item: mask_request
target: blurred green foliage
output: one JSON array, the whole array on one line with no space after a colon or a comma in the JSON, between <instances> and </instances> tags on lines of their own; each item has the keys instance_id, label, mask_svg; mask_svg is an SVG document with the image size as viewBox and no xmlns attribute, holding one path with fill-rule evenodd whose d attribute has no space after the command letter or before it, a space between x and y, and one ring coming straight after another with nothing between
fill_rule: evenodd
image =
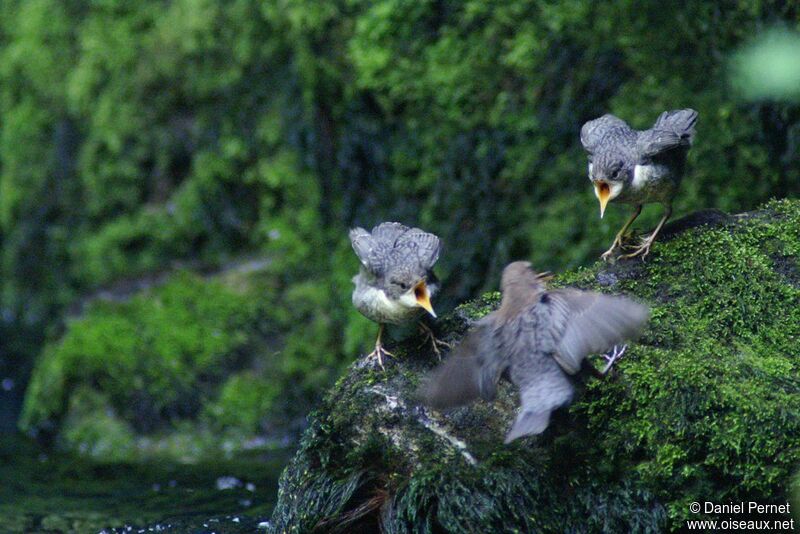
<instances>
[{"instance_id":1,"label":"blurred green foliage","mask_svg":"<svg viewBox=\"0 0 800 534\"><path fill-rule=\"evenodd\" d=\"M690 106L700 111L699 132L676 213L707 206L742 212L770 197L796 195L800 186L800 105L788 103L741 103L729 95L726 58L745 40L776 21L798 26L797 3L736 1L723 9L711 1L657 2L378 0L271 0L85 1L9 0L0 4L0 299L3 327L1 370L28 370L34 350L18 336L53 339L64 333L63 311L81 294L115 282L180 264L220 266L245 253L268 256L270 319L282 337L281 376L313 393L370 342L374 327L350 307L350 278L358 266L345 236L347 227L395 219L441 234L445 247L439 271L445 285L438 307L445 308L495 284L503 264L526 257L542 270L577 266L597 256L628 214L616 206L602 222L585 176L586 159L577 139L581 123L611 110L638 127L648 127L664 109ZM85 329L88 364L110 341L103 337L133 323L110 324L120 318L92 316L99 324ZM653 224L659 211L647 208L640 225ZM33 390L31 396L46 404L58 397ZM231 331L215 343L236 343ZM160 376L149 387L169 387ZM224 312L208 307L208 319Z\"/></svg>"},{"instance_id":2,"label":"blurred green foliage","mask_svg":"<svg viewBox=\"0 0 800 534\"><path fill-rule=\"evenodd\" d=\"M21 421L25 429L55 428L66 413L80 420L81 411L101 415L110 411L140 432L153 431L174 420L196 416L208 398L214 395L227 375L250 362L256 349L253 342L258 327L257 308L253 300L220 284L184 273L157 290L143 293L123 303L97 303L80 319L71 323L61 341L47 347L29 385ZM86 388L94 388L99 394L80 392Z\"/></svg>"},{"instance_id":3,"label":"blurred green foliage","mask_svg":"<svg viewBox=\"0 0 800 534\"><path fill-rule=\"evenodd\" d=\"M768 99L800 100L800 33L778 29L774 29L759 35L732 58L732 81L744 97L751 99Z\"/></svg>"},{"instance_id":4,"label":"blurred green foliage","mask_svg":"<svg viewBox=\"0 0 800 534\"><path fill-rule=\"evenodd\" d=\"M337 369L336 354L316 352L311 330L290 331L293 320L279 300L285 297L302 304L310 300L302 284L294 285L286 294L276 289L269 262L255 261L232 266L223 273L205 277L182 270L131 297L88 302L83 313L67 322L63 336L45 346L28 385L19 425L26 432L103 460L144 459L160 456L190 460L241 449L252 436L269 436L268 446L297 431L308 408L308 401L318 396ZM290 300L284 304L299 312L303 307ZM288 344L298 358L286 358Z\"/></svg>"}]
</instances>

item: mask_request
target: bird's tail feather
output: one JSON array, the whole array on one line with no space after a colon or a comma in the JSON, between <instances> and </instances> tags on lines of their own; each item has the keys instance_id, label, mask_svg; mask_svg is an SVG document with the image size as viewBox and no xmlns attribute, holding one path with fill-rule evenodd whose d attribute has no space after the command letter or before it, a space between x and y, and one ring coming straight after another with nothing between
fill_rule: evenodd
<instances>
[{"instance_id":1,"label":"bird's tail feather","mask_svg":"<svg viewBox=\"0 0 800 534\"><path fill-rule=\"evenodd\" d=\"M518 416L509 432L506 434L505 443L507 444L514 440L527 435L540 434L548 427L550 418L551 410L537 411L523 410Z\"/></svg>"},{"instance_id":2,"label":"bird's tail feather","mask_svg":"<svg viewBox=\"0 0 800 534\"><path fill-rule=\"evenodd\" d=\"M359 227L357 227L350 230L349 235L352 247L364 267L368 267L371 252L374 247L374 242L369 232Z\"/></svg>"},{"instance_id":3,"label":"bird's tail feather","mask_svg":"<svg viewBox=\"0 0 800 534\"><path fill-rule=\"evenodd\" d=\"M686 109L666 111L661 114L652 129L668 131L675 134L688 143L692 144L695 133L695 127L698 116L698 112L692 109Z\"/></svg>"},{"instance_id":4,"label":"bird's tail feather","mask_svg":"<svg viewBox=\"0 0 800 534\"><path fill-rule=\"evenodd\" d=\"M698 115L696 111L691 109L683 109L681 110L665 111L657 120L653 128L640 132L636 144L636 150L640 158L653 158L678 148L688 149L693 142L695 134L695 126Z\"/></svg>"},{"instance_id":5,"label":"bird's tail feather","mask_svg":"<svg viewBox=\"0 0 800 534\"><path fill-rule=\"evenodd\" d=\"M395 222L383 222L372 229L371 234L372 238L378 241L382 241L390 245L392 245L404 234L409 231L410 228L401 223Z\"/></svg>"},{"instance_id":6,"label":"bird's tail feather","mask_svg":"<svg viewBox=\"0 0 800 534\"><path fill-rule=\"evenodd\" d=\"M479 374L480 368L475 355L465 356L451 356L428 376L423 381L416 393L416 397L426 405L438 409L445 409L466 404L476 399L481 395Z\"/></svg>"}]
</instances>

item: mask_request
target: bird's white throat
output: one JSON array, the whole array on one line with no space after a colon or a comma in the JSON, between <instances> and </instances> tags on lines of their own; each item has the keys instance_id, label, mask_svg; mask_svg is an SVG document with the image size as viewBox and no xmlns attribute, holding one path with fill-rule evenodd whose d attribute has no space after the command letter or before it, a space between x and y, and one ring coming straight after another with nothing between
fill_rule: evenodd
<instances>
[{"instance_id":1,"label":"bird's white throat","mask_svg":"<svg viewBox=\"0 0 800 534\"><path fill-rule=\"evenodd\" d=\"M633 179L631 184L633 189L638 190L642 188L649 181L653 174L655 170L652 165L635 165L634 170Z\"/></svg>"},{"instance_id":2,"label":"bird's white throat","mask_svg":"<svg viewBox=\"0 0 800 534\"><path fill-rule=\"evenodd\" d=\"M400 304L408 308L412 308L419 307L415 293L413 289L400 296L398 300L399 300Z\"/></svg>"},{"instance_id":3,"label":"bird's white throat","mask_svg":"<svg viewBox=\"0 0 800 534\"><path fill-rule=\"evenodd\" d=\"M410 304L407 299L402 298L395 300L390 299L383 290L371 286L365 285L358 289L353 294L353 302L357 309L368 318L377 322L381 322L397 324L409 320L422 311L416 302Z\"/></svg>"}]
</instances>

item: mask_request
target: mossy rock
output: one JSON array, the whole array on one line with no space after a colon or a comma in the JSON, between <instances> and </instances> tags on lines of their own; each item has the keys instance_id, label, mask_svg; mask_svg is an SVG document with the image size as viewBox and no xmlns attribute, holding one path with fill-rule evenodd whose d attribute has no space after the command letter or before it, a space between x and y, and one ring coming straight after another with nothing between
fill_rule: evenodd
<instances>
[{"instance_id":1,"label":"mossy rock","mask_svg":"<svg viewBox=\"0 0 800 534\"><path fill-rule=\"evenodd\" d=\"M38 361L26 393L20 425L26 433L53 439L65 449L75 450L106 461L140 459L154 455L192 460L209 453L230 452L232 445L264 434L265 421L275 412L273 402L281 386L274 370L280 338L264 320L270 294L262 289L258 271L245 276L235 270L208 277L183 270L165 278L161 284L118 299L92 302L81 316L69 320L63 335L48 345Z\"/></svg>"},{"instance_id":2,"label":"mossy rock","mask_svg":"<svg viewBox=\"0 0 800 534\"><path fill-rule=\"evenodd\" d=\"M418 349L410 342L389 348L397 354L384 371L359 360L331 390L312 417L297 454L283 474L271 526L275 532L406 532L653 531L682 529L686 520L704 518L688 511L691 501L783 503L790 499L792 475L800 460L800 201L772 201L756 212L734 216L709 211L671 224L646 261L624 261L612 266L600 264L558 277L554 283L632 295L652 305L652 322L638 343L631 345L610 381L587 381L575 404L559 412L545 434L502 445L503 437L517 407L516 392L506 384L495 403L480 402L444 414L416 406L412 395L423 374L437 362L430 349ZM456 342L473 320L497 307L498 293L462 306L439 324L443 338Z\"/></svg>"}]
</instances>

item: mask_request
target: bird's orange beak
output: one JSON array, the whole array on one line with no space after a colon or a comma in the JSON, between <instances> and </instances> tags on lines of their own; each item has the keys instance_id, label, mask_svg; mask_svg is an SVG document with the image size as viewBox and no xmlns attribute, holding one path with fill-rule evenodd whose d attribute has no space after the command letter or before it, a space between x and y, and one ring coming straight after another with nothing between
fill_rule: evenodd
<instances>
[{"instance_id":1,"label":"bird's orange beak","mask_svg":"<svg viewBox=\"0 0 800 534\"><path fill-rule=\"evenodd\" d=\"M414 292L416 300L418 304L435 318L437 317L433 309L432 305L430 301L430 294L428 289L424 281L422 281L414 288Z\"/></svg>"},{"instance_id":2,"label":"bird's orange beak","mask_svg":"<svg viewBox=\"0 0 800 534\"><path fill-rule=\"evenodd\" d=\"M594 182L595 192L600 204L600 215L601 219L603 218L605 209L609 200L610 194L610 188L607 183L603 182Z\"/></svg>"}]
</instances>

